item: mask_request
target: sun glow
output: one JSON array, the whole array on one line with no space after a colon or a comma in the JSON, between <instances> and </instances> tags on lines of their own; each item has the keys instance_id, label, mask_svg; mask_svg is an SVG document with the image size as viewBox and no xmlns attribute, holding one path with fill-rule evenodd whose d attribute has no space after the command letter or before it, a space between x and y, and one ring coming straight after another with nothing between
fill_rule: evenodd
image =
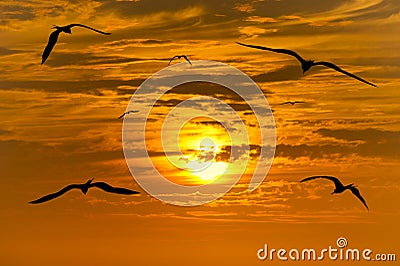
<instances>
[{"instance_id":1,"label":"sun glow","mask_svg":"<svg viewBox=\"0 0 400 266\"><path fill-rule=\"evenodd\" d=\"M226 170L229 164L225 162L216 162L215 157L218 147L215 143L213 139L209 138L204 138L200 141L199 148L200 149L196 149L195 152L188 161L186 165L187 169L194 175L201 178L201 179L206 181L211 180L218 176L222 175Z\"/></svg>"},{"instance_id":2,"label":"sun glow","mask_svg":"<svg viewBox=\"0 0 400 266\"><path fill-rule=\"evenodd\" d=\"M180 135L180 146L181 150L184 155L181 159L184 163L183 168L199 181L209 181L224 174L228 168L229 163L227 162L217 160L216 157L223 147L230 144L229 136L224 128L218 124L210 125L199 124L199 121L203 121L204 118L202 119L197 118L192 120L182 127ZM190 134L196 131L196 135Z\"/></svg>"},{"instance_id":3,"label":"sun glow","mask_svg":"<svg viewBox=\"0 0 400 266\"><path fill-rule=\"evenodd\" d=\"M200 178L205 181L208 181L213 179L225 173L226 169L228 168L229 164L225 162L219 162L213 161L212 163L207 165L207 167L199 171L195 170L196 171L191 171L192 174L199 177ZM199 165L195 165L195 169L197 169L197 167L202 167L201 162ZM196 163L197 162L193 163L196 164Z\"/></svg>"}]
</instances>

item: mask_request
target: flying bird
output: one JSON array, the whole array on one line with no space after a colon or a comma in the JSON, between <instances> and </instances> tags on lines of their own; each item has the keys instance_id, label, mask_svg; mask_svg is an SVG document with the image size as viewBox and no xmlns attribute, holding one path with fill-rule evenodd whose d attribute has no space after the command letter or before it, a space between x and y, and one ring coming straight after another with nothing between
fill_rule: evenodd
<instances>
[{"instance_id":1,"label":"flying bird","mask_svg":"<svg viewBox=\"0 0 400 266\"><path fill-rule=\"evenodd\" d=\"M348 189L362 202L369 212L369 209L364 198L361 195L359 191L354 185L353 183L350 184L345 186L341 183L339 179L333 176L312 176L303 179L299 182L303 182L319 178L322 178L330 180L335 183L335 188L331 195L341 193Z\"/></svg>"},{"instance_id":2,"label":"flying bird","mask_svg":"<svg viewBox=\"0 0 400 266\"><path fill-rule=\"evenodd\" d=\"M71 184L63 188L57 192L46 195L40 198L33 201L28 202L34 204L42 203L51 200L60 196L73 189L80 189L86 196L86 194L89 189L89 188L96 187L101 189L107 192L126 195L139 194L139 192L124 188L114 187L104 182L97 182L91 183L95 179L93 178L82 184Z\"/></svg>"},{"instance_id":3,"label":"flying bird","mask_svg":"<svg viewBox=\"0 0 400 266\"><path fill-rule=\"evenodd\" d=\"M174 59L176 58L181 59L182 57L191 65L192 65L190 61L186 55L175 55L175 56L171 58L168 64L169 66L170 64L173 60Z\"/></svg>"},{"instance_id":4,"label":"flying bird","mask_svg":"<svg viewBox=\"0 0 400 266\"><path fill-rule=\"evenodd\" d=\"M57 42L59 34L62 32L70 34L72 34L71 28L76 26L86 28L101 34L108 35L112 34L111 33L107 33L90 27L82 24L70 24L66 26L59 26L53 25L52 29L57 29L50 34L48 42L42 54L42 60L41 65L44 64L54 47Z\"/></svg>"},{"instance_id":5,"label":"flying bird","mask_svg":"<svg viewBox=\"0 0 400 266\"><path fill-rule=\"evenodd\" d=\"M124 117L124 116L131 113L136 113L140 111L137 110L130 110L124 113L120 116L117 118L120 119Z\"/></svg>"},{"instance_id":6,"label":"flying bird","mask_svg":"<svg viewBox=\"0 0 400 266\"><path fill-rule=\"evenodd\" d=\"M296 104L306 103L303 101L287 101L279 104L280 105L291 104L292 106Z\"/></svg>"},{"instance_id":7,"label":"flying bird","mask_svg":"<svg viewBox=\"0 0 400 266\"><path fill-rule=\"evenodd\" d=\"M237 44L248 47L258 49L274 52L284 54L290 55L296 58L301 64L302 70L303 70L303 74L308 71L311 67L318 65L328 67L334 70L344 74L360 81L374 87L378 87L376 85L369 82L355 75L344 70L332 63L323 61L315 62L313 61L315 60L307 60L303 59L300 55L295 52L291 50L285 49L277 49L260 46L244 44L242 43L236 42Z\"/></svg>"}]
</instances>

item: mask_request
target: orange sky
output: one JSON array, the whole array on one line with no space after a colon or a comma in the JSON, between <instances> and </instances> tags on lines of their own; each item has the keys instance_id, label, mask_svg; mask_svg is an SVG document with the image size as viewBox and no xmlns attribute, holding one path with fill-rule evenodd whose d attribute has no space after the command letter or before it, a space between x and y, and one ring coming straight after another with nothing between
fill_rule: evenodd
<instances>
[{"instance_id":1,"label":"orange sky","mask_svg":"<svg viewBox=\"0 0 400 266\"><path fill-rule=\"evenodd\" d=\"M0 149L2 187L0 206L0 261L2 265L264 265L285 265L291 262L257 261L256 253L265 243L274 248L323 248L335 244L337 237L346 236L350 247L370 248L377 252L399 253L400 137L400 54L400 6L396 0L349 0L327 1L310 0L250 1L122 1L41 1L1 1L0 6ZM249 177L258 157L254 148L243 177L231 191L216 201L198 207L182 207L166 204L148 195L134 180L125 161L122 145L122 121L117 119L126 109L132 95L141 83L154 73L166 67L170 58L177 54L185 54L192 60L214 60L236 67L252 78L262 90L271 107L276 125L276 152L270 171L261 186L252 192L248 190ZM175 88L160 98L151 113L146 146L156 167L174 182L193 185L206 182L198 176L175 169L167 163L160 145L159 129L166 114L178 103L193 96L215 97L229 104L245 122L253 148L260 144L254 117L241 99L224 88L207 84L195 84ZM194 138L210 137L218 143L216 161L226 163L231 151L226 131L212 119L204 117L190 121L182 130L180 146L190 159L199 154ZM306 58L329 61L378 85L374 88L329 69L316 66L303 76L299 63L292 57L238 46L235 41L272 47L293 49ZM53 201L33 206L27 203L44 194L55 191L70 183L81 183L93 177L99 181L140 191L138 196L111 195L92 188L85 197L80 191L73 191ZM71 23L82 23L113 34L109 36L95 34L82 28L73 28L71 36L62 33L52 53L44 65L40 66L41 56L53 24L65 25ZM346 184L355 183L368 203L370 212L349 192L331 196L333 185L325 180L299 184L302 178L317 174L338 176ZM306 102L293 106L279 104L289 100ZM323 265L334 265L338 263L326 261Z\"/></svg>"}]
</instances>

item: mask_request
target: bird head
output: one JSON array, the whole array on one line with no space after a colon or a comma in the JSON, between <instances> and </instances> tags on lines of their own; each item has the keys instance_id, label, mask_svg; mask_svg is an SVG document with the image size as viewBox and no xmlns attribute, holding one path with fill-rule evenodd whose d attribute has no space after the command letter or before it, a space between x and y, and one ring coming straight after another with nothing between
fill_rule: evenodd
<instances>
[{"instance_id":1,"label":"bird head","mask_svg":"<svg viewBox=\"0 0 400 266\"><path fill-rule=\"evenodd\" d=\"M306 61L303 63L302 64L303 75L313 66L314 62L314 60L310 60Z\"/></svg>"},{"instance_id":2,"label":"bird head","mask_svg":"<svg viewBox=\"0 0 400 266\"><path fill-rule=\"evenodd\" d=\"M89 188L91 183L94 179L95 178L93 178L89 180L85 183L83 189L82 187L82 191L85 195L86 194Z\"/></svg>"},{"instance_id":3,"label":"bird head","mask_svg":"<svg viewBox=\"0 0 400 266\"><path fill-rule=\"evenodd\" d=\"M71 27L61 27L56 25L52 25L54 26L51 28L56 29L65 33L72 34Z\"/></svg>"}]
</instances>

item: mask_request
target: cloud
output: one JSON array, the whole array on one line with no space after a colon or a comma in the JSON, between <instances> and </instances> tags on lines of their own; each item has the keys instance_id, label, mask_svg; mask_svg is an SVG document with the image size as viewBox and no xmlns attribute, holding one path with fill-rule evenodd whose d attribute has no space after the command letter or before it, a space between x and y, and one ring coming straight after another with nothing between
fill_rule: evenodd
<instances>
[{"instance_id":1,"label":"cloud","mask_svg":"<svg viewBox=\"0 0 400 266\"><path fill-rule=\"evenodd\" d=\"M1 129L0 130L0 136L2 136L6 135L11 136L12 135L12 131Z\"/></svg>"},{"instance_id":2,"label":"cloud","mask_svg":"<svg viewBox=\"0 0 400 266\"><path fill-rule=\"evenodd\" d=\"M302 77L301 70L300 66L289 65L283 67L276 70L271 71L264 74L261 74L253 76L252 75L252 79L256 82L276 82L280 81L297 80L301 78Z\"/></svg>"},{"instance_id":3,"label":"cloud","mask_svg":"<svg viewBox=\"0 0 400 266\"><path fill-rule=\"evenodd\" d=\"M254 12L255 10L254 5L253 7L252 3L239 3L235 4L235 5L233 9L241 12L250 13Z\"/></svg>"},{"instance_id":4,"label":"cloud","mask_svg":"<svg viewBox=\"0 0 400 266\"><path fill-rule=\"evenodd\" d=\"M40 24L51 19L58 18L59 20L68 21L72 20L84 22L86 20L94 16L97 7L101 5L99 2L91 0L87 0L84 5L78 1L48 0L44 0L40 1L12 1L0 2L0 12L2 16L0 20L0 28L15 31L24 31L27 26L31 26L30 22L34 21L38 24Z\"/></svg>"},{"instance_id":5,"label":"cloud","mask_svg":"<svg viewBox=\"0 0 400 266\"><path fill-rule=\"evenodd\" d=\"M132 94L132 86L137 87L145 80L141 79L134 79L125 81L116 79L117 80L95 80L61 81L56 81L34 80L30 81L18 80L5 80L0 83L0 90L22 90L27 91L32 90L52 92L85 93L89 94L102 95L102 90L113 90L118 92L118 94Z\"/></svg>"},{"instance_id":6,"label":"cloud","mask_svg":"<svg viewBox=\"0 0 400 266\"><path fill-rule=\"evenodd\" d=\"M302 157L307 157L312 160L315 160L328 158L347 157L352 155L356 155L364 157L379 157L387 159L392 159L396 160L400 159L400 131L384 131L370 128L357 130L343 129L334 130L322 128L313 132L327 139L318 141L318 143L325 142L328 144L297 144L291 145L282 143L277 145L275 155L281 157L286 157L290 159L294 159ZM329 141L329 137L340 141Z\"/></svg>"},{"instance_id":7,"label":"cloud","mask_svg":"<svg viewBox=\"0 0 400 266\"><path fill-rule=\"evenodd\" d=\"M274 23L279 22L279 20L271 17L254 16L250 16L246 18L245 17L244 21L249 22L266 23Z\"/></svg>"},{"instance_id":8,"label":"cloud","mask_svg":"<svg viewBox=\"0 0 400 266\"><path fill-rule=\"evenodd\" d=\"M324 137L331 137L340 140L344 140L350 142L361 141L354 150L363 156L377 156L390 157L394 159L400 159L400 131L388 131L375 129L371 128L363 129L340 129L334 130L324 128L314 131Z\"/></svg>"},{"instance_id":9,"label":"cloud","mask_svg":"<svg viewBox=\"0 0 400 266\"><path fill-rule=\"evenodd\" d=\"M161 3L158 1L140 1L135 3L127 2L107 2L102 4L98 9L99 12L106 14L112 13L123 19L133 19L141 23L137 24L138 28L154 27L158 27L173 23L177 21L184 21L188 19L198 17L205 14L205 10L203 6L199 5L189 5L186 3L175 1L164 1Z\"/></svg>"},{"instance_id":10,"label":"cloud","mask_svg":"<svg viewBox=\"0 0 400 266\"><path fill-rule=\"evenodd\" d=\"M279 17L282 19L285 20L299 20L303 19L301 16L297 15L284 15Z\"/></svg>"},{"instance_id":11,"label":"cloud","mask_svg":"<svg viewBox=\"0 0 400 266\"><path fill-rule=\"evenodd\" d=\"M29 6L24 6L16 4L7 5L3 4L0 4L0 12L2 15L1 22L9 20L32 20L35 16L33 13L33 8Z\"/></svg>"},{"instance_id":12,"label":"cloud","mask_svg":"<svg viewBox=\"0 0 400 266\"><path fill-rule=\"evenodd\" d=\"M170 90L165 94L170 95L176 94L179 95L195 95L208 96L218 98L224 100L229 100L234 103L238 102L242 102L243 100L240 96L228 88L215 83L205 82L188 82L175 87ZM197 80L199 79L198 75L195 75L192 80ZM236 77L232 76L230 77L232 80Z\"/></svg>"},{"instance_id":13,"label":"cloud","mask_svg":"<svg viewBox=\"0 0 400 266\"><path fill-rule=\"evenodd\" d=\"M309 23L310 26L321 27L327 27L325 26L332 27L340 27L347 26L355 22L353 21L347 20L329 21L319 20L317 21L313 21Z\"/></svg>"},{"instance_id":14,"label":"cloud","mask_svg":"<svg viewBox=\"0 0 400 266\"><path fill-rule=\"evenodd\" d=\"M122 48L133 47L156 47L173 44L172 40L168 40L148 39L122 39L117 41L107 42L101 45L104 47L110 47L122 49Z\"/></svg>"},{"instance_id":15,"label":"cloud","mask_svg":"<svg viewBox=\"0 0 400 266\"><path fill-rule=\"evenodd\" d=\"M186 212L189 216L202 217L219 217L234 216L238 216L238 213L234 212L229 212L229 213L213 211L208 211L202 210L204 211L190 211Z\"/></svg>"},{"instance_id":16,"label":"cloud","mask_svg":"<svg viewBox=\"0 0 400 266\"><path fill-rule=\"evenodd\" d=\"M122 150L118 149L112 149L109 147L102 149L99 143L104 142L103 137L93 137L89 139L71 140L65 141L60 145L46 144L43 142L38 142L10 139L12 140L0 140L0 159L6 167L2 167L3 174L7 176L25 176L30 171L34 171L30 174L40 177L40 172L46 172L54 170L58 168L57 173L60 169L64 169L65 165L71 168L79 168L81 164L88 166L92 164L97 164L99 168L93 168L95 172L99 170L102 162L124 159ZM24 164L24 167L19 167ZM39 171L42 167L43 169Z\"/></svg>"},{"instance_id":17,"label":"cloud","mask_svg":"<svg viewBox=\"0 0 400 266\"><path fill-rule=\"evenodd\" d=\"M276 28L270 29L266 29L254 26L242 26L244 27L239 27L239 33L246 36L248 38L255 38L266 33L274 33L278 32L278 29Z\"/></svg>"},{"instance_id":18,"label":"cloud","mask_svg":"<svg viewBox=\"0 0 400 266\"><path fill-rule=\"evenodd\" d=\"M10 49L2 47L0 47L0 56L4 56L18 54L23 52L24 51L18 50Z\"/></svg>"},{"instance_id":19,"label":"cloud","mask_svg":"<svg viewBox=\"0 0 400 266\"><path fill-rule=\"evenodd\" d=\"M217 153L215 157L216 161L220 161L229 162L232 154L233 153L237 155L236 158L234 155L232 158L233 160L237 160L241 158L243 156L247 154L246 150L247 150L245 145L237 146L226 145L226 146L219 147L221 151ZM256 144L250 144L249 147L249 153L250 159L257 159L260 155L261 150L261 146Z\"/></svg>"},{"instance_id":20,"label":"cloud","mask_svg":"<svg viewBox=\"0 0 400 266\"><path fill-rule=\"evenodd\" d=\"M207 120L209 121L205 121L195 122L195 124L203 125L208 126L218 127L222 127L222 124L220 122L213 120Z\"/></svg>"},{"instance_id":21,"label":"cloud","mask_svg":"<svg viewBox=\"0 0 400 266\"><path fill-rule=\"evenodd\" d=\"M328 157L332 158L338 156L347 156L352 153L352 149L349 147L343 145L331 144L316 145L302 144L295 145L285 144L278 144L276 148L275 157L286 157L293 160L299 158L303 157L307 157L312 160L322 159Z\"/></svg>"},{"instance_id":22,"label":"cloud","mask_svg":"<svg viewBox=\"0 0 400 266\"><path fill-rule=\"evenodd\" d=\"M111 65L115 65L127 63L144 62L148 60L150 61L155 60L162 60L164 61L169 59L165 58L134 58L112 55L114 56L102 56L91 53L67 52L62 52L56 51L51 54L49 58L45 64L52 67L75 66L85 66L106 65L104 64Z\"/></svg>"}]
</instances>

